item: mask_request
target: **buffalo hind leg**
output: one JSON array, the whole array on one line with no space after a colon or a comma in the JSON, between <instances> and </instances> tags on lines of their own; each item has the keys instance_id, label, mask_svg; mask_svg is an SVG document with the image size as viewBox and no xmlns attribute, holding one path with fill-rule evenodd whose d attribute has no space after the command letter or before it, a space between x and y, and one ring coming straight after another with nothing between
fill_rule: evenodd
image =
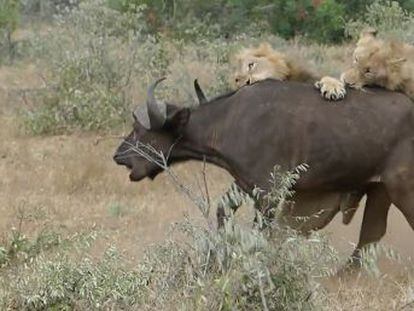
<instances>
[{"instance_id":1,"label":"buffalo hind leg","mask_svg":"<svg viewBox=\"0 0 414 311\"><path fill-rule=\"evenodd\" d=\"M413 142L410 140L399 146L394 155L389 161L388 166L384 174L384 183L390 196L392 202L403 214L413 230L414 230L414 147Z\"/></svg>"},{"instance_id":2,"label":"buffalo hind leg","mask_svg":"<svg viewBox=\"0 0 414 311\"><path fill-rule=\"evenodd\" d=\"M402 213L413 230L414 230L414 187L410 189L405 188L397 190L391 191L390 190L390 194L392 202Z\"/></svg>"},{"instance_id":3,"label":"buffalo hind leg","mask_svg":"<svg viewBox=\"0 0 414 311\"><path fill-rule=\"evenodd\" d=\"M359 267L361 264L361 257L363 249L368 245L379 241L384 236L386 232L388 211L391 205L391 200L384 185L380 183L370 184L367 190L367 199L362 222L358 244L351 257L350 261L350 265Z\"/></svg>"},{"instance_id":4,"label":"buffalo hind leg","mask_svg":"<svg viewBox=\"0 0 414 311\"><path fill-rule=\"evenodd\" d=\"M347 225L350 223L354 216L361 200L366 193L366 189L362 189L364 190L355 191L347 193L342 194L341 198L340 209L342 213L343 224Z\"/></svg>"}]
</instances>

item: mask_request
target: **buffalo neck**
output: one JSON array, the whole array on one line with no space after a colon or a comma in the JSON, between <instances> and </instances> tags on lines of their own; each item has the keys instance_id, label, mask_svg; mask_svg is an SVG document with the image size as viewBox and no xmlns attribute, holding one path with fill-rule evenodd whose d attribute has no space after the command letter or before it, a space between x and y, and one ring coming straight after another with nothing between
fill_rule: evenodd
<instances>
[{"instance_id":1,"label":"buffalo neck","mask_svg":"<svg viewBox=\"0 0 414 311\"><path fill-rule=\"evenodd\" d=\"M241 187L248 190L254 186L244 180L239 172L237 166L232 159L224 154L223 149L223 134L226 130L223 130L228 122L235 122L234 118L232 118L232 114L235 107L225 100L228 98L223 98L201 106L192 111L190 118L182 134L178 139L176 145L173 149L171 155L171 162L178 162L192 160L205 161L220 167L228 171L237 180Z\"/></svg>"}]
</instances>

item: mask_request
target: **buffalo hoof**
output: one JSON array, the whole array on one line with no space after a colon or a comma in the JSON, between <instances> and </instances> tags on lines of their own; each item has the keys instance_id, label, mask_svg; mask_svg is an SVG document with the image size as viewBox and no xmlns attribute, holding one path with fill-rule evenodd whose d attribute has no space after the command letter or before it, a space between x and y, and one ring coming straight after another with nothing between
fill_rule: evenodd
<instances>
[{"instance_id":1,"label":"buffalo hoof","mask_svg":"<svg viewBox=\"0 0 414 311\"><path fill-rule=\"evenodd\" d=\"M351 257L347 260L346 264L339 269L336 274L337 276L342 277L352 275L361 271L362 265L362 257L360 251L355 250Z\"/></svg>"}]
</instances>

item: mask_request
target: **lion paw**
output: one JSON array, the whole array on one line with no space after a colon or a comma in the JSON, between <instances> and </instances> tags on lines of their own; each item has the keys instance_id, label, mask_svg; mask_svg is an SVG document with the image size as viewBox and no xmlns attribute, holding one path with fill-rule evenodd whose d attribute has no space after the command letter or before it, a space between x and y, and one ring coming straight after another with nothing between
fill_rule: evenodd
<instances>
[{"instance_id":1,"label":"lion paw","mask_svg":"<svg viewBox=\"0 0 414 311\"><path fill-rule=\"evenodd\" d=\"M329 100L334 101L342 100L345 97L346 93L345 84L341 81L337 79L330 77L324 77L319 81L315 82L315 87L319 90L320 90L322 97Z\"/></svg>"}]
</instances>

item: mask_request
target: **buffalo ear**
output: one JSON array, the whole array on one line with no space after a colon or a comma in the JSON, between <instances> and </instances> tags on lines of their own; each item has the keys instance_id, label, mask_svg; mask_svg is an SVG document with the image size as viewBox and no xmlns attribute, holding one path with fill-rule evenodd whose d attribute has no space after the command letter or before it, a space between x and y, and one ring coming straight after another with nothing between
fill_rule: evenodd
<instances>
[{"instance_id":1,"label":"buffalo ear","mask_svg":"<svg viewBox=\"0 0 414 311\"><path fill-rule=\"evenodd\" d=\"M171 109L168 109L167 114L167 119L164 127L168 127L168 128L178 132L182 130L187 124L190 117L191 112L189 108L181 108L175 107Z\"/></svg>"}]
</instances>

